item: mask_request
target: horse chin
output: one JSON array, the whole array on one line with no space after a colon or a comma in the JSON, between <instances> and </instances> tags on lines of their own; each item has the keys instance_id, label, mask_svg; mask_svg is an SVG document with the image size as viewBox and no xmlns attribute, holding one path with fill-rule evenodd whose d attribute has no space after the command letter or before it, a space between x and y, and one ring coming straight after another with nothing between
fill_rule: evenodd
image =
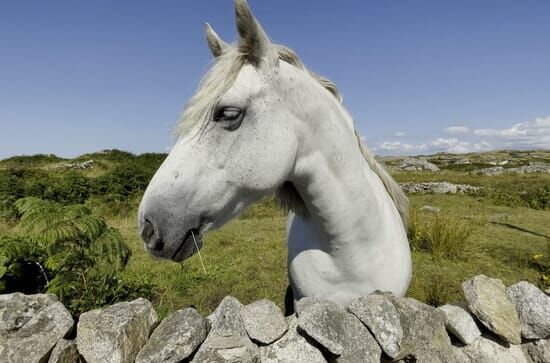
<instances>
[{"instance_id":1,"label":"horse chin","mask_svg":"<svg viewBox=\"0 0 550 363\"><path fill-rule=\"evenodd\" d=\"M174 254L172 255L171 260L177 262L181 262L191 257L201 249L203 245L202 233L197 230L189 230L183 238L181 242Z\"/></svg>"}]
</instances>

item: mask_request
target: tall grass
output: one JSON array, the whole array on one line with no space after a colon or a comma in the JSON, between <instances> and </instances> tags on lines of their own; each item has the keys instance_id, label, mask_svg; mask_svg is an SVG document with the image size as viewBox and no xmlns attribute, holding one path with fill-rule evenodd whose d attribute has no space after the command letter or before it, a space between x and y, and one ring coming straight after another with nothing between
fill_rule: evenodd
<instances>
[{"instance_id":1,"label":"tall grass","mask_svg":"<svg viewBox=\"0 0 550 363\"><path fill-rule=\"evenodd\" d=\"M473 230L471 224L465 221L447 215L422 212L413 210L411 214L408 233L409 238L413 251L420 251L429 253L435 257L451 259L462 259L466 256L469 246L469 240Z\"/></svg>"}]
</instances>

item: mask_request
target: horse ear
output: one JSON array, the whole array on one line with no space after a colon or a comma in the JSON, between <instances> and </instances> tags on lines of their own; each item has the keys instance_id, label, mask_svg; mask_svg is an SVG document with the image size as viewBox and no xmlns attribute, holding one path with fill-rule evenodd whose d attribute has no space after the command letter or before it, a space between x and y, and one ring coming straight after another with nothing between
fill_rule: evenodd
<instances>
[{"instance_id":1,"label":"horse ear","mask_svg":"<svg viewBox=\"0 0 550 363\"><path fill-rule=\"evenodd\" d=\"M235 10L237 27L240 38L238 43L240 49L248 58L251 62L258 66L264 61L269 65L274 66L278 64L278 56L270 40L262 27L252 13L248 4L247 0L235 0Z\"/></svg>"},{"instance_id":2,"label":"horse ear","mask_svg":"<svg viewBox=\"0 0 550 363\"><path fill-rule=\"evenodd\" d=\"M214 57L217 58L221 56L225 52L229 46L226 42L221 39L208 23L205 23L205 29L206 37L208 45Z\"/></svg>"}]
</instances>

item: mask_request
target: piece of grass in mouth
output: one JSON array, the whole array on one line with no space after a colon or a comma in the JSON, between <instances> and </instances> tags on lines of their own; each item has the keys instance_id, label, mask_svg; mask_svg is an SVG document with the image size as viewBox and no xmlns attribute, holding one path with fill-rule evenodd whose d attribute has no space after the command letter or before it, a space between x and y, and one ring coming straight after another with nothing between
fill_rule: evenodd
<instances>
[{"instance_id":1,"label":"piece of grass in mouth","mask_svg":"<svg viewBox=\"0 0 550 363\"><path fill-rule=\"evenodd\" d=\"M197 251L200 261L202 268L205 274L207 274L203 261L200 251L198 247L198 245L195 238L194 233L195 232L191 231L195 246L197 250Z\"/></svg>"}]
</instances>

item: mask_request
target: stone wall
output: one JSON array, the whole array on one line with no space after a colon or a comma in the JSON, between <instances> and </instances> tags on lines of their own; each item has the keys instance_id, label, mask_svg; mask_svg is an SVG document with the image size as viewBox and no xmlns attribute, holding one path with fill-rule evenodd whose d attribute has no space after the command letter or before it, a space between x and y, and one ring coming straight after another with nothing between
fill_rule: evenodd
<instances>
[{"instance_id":1,"label":"stone wall","mask_svg":"<svg viewBox=\"0 0 550 363\"><path fill-rule=\"evenodd\" d=\"M76 324L64 306L52 294L25 295L18 293L0 296L0 361L5 362L285 362L515 362L550 362L550 297L531 284L522 281L505 289L502 281L479 275L463 283L464 301L435 308L411 299L380 292L356 299L346 307L333 303L308 298L298 301L296 314L286 317L274 303L268 300L261 300L245 306L233 297L226 297L212 314L204 319L194 308L183 309L173 313L160 322L150 302L144 299L121 303L84 313Z\"/></svg>"}]
</instances>

